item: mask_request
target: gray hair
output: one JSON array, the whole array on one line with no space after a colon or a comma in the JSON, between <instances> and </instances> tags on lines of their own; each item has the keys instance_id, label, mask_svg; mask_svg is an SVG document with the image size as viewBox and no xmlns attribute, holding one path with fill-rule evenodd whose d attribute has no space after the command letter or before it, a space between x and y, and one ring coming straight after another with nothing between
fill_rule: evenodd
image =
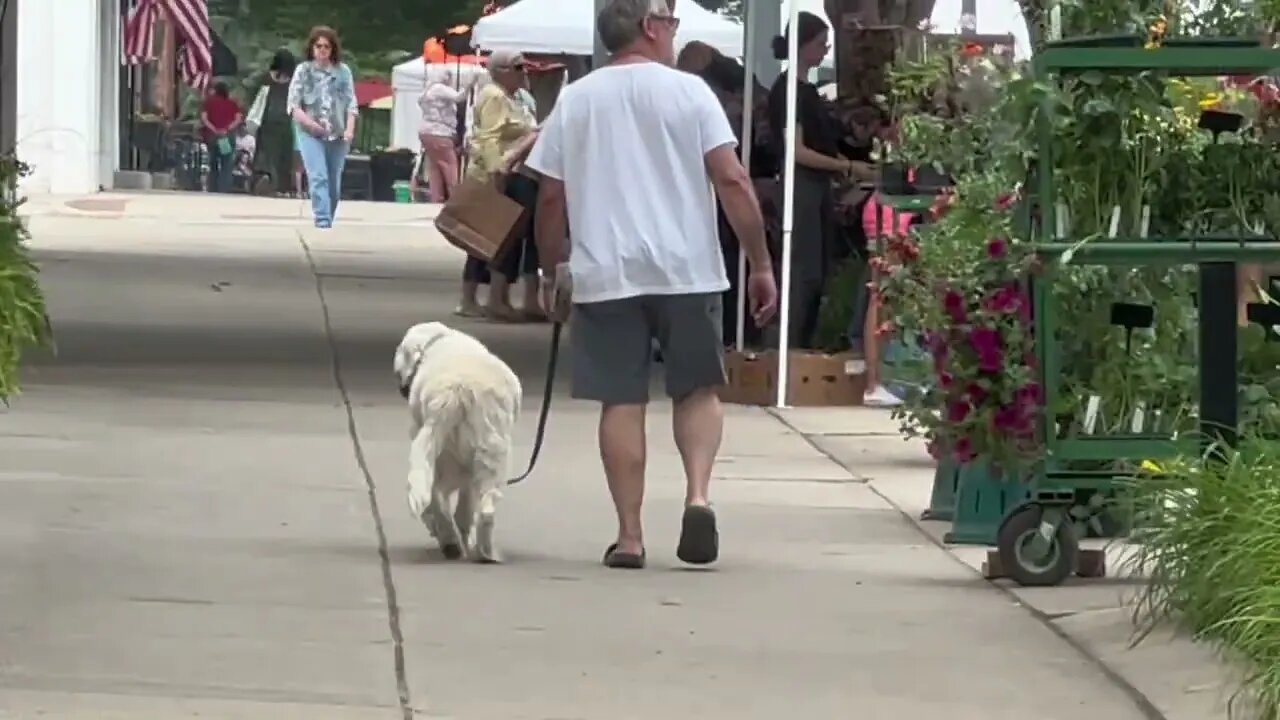
<instances>
[{"instance_id":1,"label":"gray hair","mask_svg":"<svg viewBox=\"0 0 1280 720\"><path fill-rule=\"evenodd\" d=\"M610 0L597 17L597 31L606 50L612 54L619 52L630 46L641 37L643 21L652 14L671 14L669 0Z\"/></svg>"}]
</instances>

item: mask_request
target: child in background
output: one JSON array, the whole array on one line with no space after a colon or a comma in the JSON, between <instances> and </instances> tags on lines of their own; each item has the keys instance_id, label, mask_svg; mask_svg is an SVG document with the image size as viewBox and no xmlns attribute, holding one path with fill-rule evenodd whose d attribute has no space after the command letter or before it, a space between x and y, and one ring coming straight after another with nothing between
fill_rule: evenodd
<instances>
[{"instance_id":1,"label":"child in background","mask_svg":"<svg viewBox=\"0 0 1280 720\"><path fill-rule=\"evenodd\" d=\"M885 386L881 379L881 359L880 346L889 339L878 336L878 314L879 304L875 294L867 290L866 301L861 304L864 316L860 318L855 314L849 333L856 352L860 334L867 383L863 402L868 407L892 408L902 405L902 400ZM878 239L900 234L905 235L919 218L916 214L896 212L893 208L880 205L878 194L873 194L864 205L862 219L863 230L868 241L868 251L874 254ZM874 268L869 268L869 284L876 281Z\"/></svg>"}]
</instances>

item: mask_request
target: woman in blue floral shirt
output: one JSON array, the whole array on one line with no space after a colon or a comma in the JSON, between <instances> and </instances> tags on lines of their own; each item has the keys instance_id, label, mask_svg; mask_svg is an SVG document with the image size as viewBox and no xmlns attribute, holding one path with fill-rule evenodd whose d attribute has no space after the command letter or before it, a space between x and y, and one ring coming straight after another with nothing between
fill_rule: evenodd
<instances>
[{"instance_id":1,"label":"woman in blue floral shirt","mask_svg":"<svg viewBox=\"0 0 1280 720\"><path fill-rule=\"evenodd\" d=\"M354 81L350 69L341 62L341 50L336 31L320 25L311 31L306 50L307 60L295 70L290 84L287 104L288 112L299 128L299 149L307 175L315 224L319 228L331 228L341 192L342 173L354 134L358 111L354 90Z\"/></svg>"}]
</instances>

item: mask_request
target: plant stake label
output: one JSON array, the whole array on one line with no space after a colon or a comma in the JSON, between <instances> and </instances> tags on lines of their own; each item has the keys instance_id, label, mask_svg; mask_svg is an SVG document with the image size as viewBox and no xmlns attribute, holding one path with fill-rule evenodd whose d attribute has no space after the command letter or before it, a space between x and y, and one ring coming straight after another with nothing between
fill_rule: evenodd
<instances>
[{"instance_id":1,"label":"plant stake label","mask_svg":"<svg viewBox=\"0 0 1280 720\"><path fill-rule=\"evenodd\" d=\"M1146 408L1144 402L1138 401L1136 405L1132 418L1131 427L1131 432L1137 434L1143 432L1145 421L1145 412Z\"/></svg>"},{"instance_id":2,"label":"plant stake label","mask_svg":"<svg viewBox=\"0 0 1280 720\"><path fill-rule=\"evenodd\" d=\"M1088 400L1086 406L1086 410L1083 427L1085 434L1093 435L1097 423L1100 411L1100 406L1101 398L1097 395L1091 395Z\"/></svg>"},{"instance_id":3,"label":"plant stake label","mask_svg":"<svg viewBox=\"0 0 1280 720\"><path fill-rule=\"evenodd\" d=\"M1150 217L1151 211L1150 206L1144 204L1142 210L1140 232L1140 237L1145 240L1149 234Z\"/></svg>"},{"instance_id":4,"label":"plant stake label","mask_svg":"<svg viewBox=\"0 0 1280 720\"><path fill-rule=\"evenodd\" d=\"M1121 209L1119 205L1115 205L1112 210L1108 233L1108 237L1111 239L1115 239L1118 235L1121 216Z\"/></svg>"},{"instance_id":5,"label":"plant stake label","mask_svg":"<svg viewBox=\"0 0 1280 720\"><path fill-rule=\"evenodd\" d=\"M1066 203L1061 201L1055 204L1055 229L1056 235L1055 239L1061 240L1066 238L1068 233L1068 209Z\"/></svg>"},{"instance_id":6,"label":"plant stake label","mask_svg":"<svg viewBox=\"0 0 1280 720\"><path fill-rule=\"evenodd\" d=\"M1060 40L1062 36L1062 17L1061 6L1055 3L1050 11L1049 16L1048 39L1052 41Z\"/></svg>"}]
</instances>

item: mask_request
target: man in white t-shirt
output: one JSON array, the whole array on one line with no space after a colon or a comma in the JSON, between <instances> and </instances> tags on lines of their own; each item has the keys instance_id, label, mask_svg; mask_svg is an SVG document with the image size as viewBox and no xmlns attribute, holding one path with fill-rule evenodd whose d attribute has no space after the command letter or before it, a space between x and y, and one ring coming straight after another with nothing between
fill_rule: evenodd
<instances>
[{"instance_id":1,"label":"man in white t-shirt","mask_svg":"<svg viewBox=\"0 0 1280 720\"><path fill-rule=\"evenodd\" d=\"M564 297L571 278L573 396L602 403L599 433L600 451L620 524L616 541L605 551L605 565L637 569L646 563L641 521L645 466L645 415L648 399L652 340L657 339L665 359L666 391L674 403L674 433L687 475L686 505L677 556L685 562L704 565L718 558L718 531L707 499L710 474L721 441L723 414L716 391L725 381L722 359L721 295L729 286L717 234L716 198L717 194L750 262L748 289L754 321L764 325L776 309L777 293L759 208L749 175L735 155L736 139L719 101L700 78L674 69L674 37L679 23L665 0L611 0L597 19L597 29L613 61L563 90L526 164L542 175L535 224L540 258L547 277L559 278L551 294ZM565 307L548 308L563 318Z\"/></svg>"}]
</instances>

